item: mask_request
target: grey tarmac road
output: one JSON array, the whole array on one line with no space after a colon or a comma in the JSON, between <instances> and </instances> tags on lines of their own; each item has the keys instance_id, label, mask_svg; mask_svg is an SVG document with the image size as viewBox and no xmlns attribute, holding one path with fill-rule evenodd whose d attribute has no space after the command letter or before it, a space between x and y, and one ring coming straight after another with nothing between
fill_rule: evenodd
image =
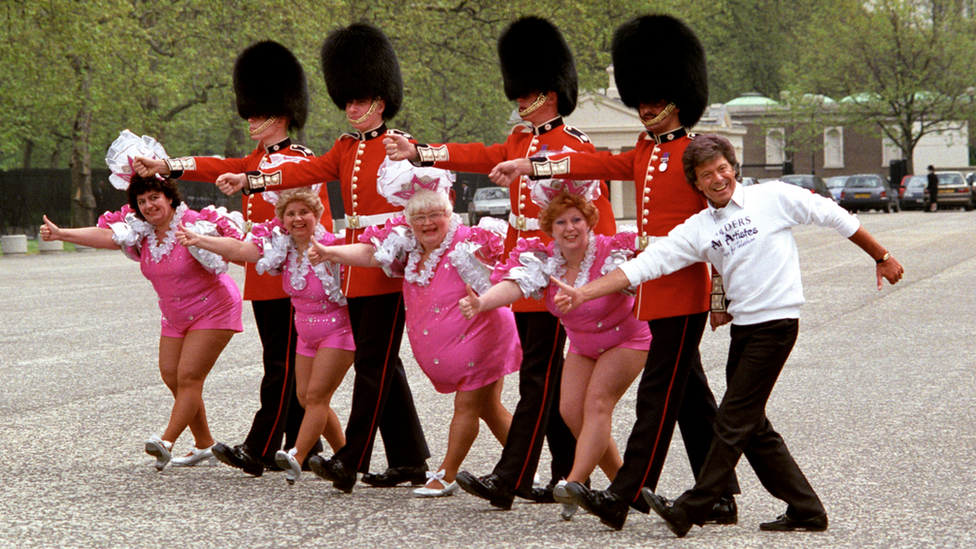
<instances>
[{"instance_id":1,"label":"grey tarmac road","mask_svg":"<svg viewBox=\"0 0 976 549\"><path fill-rule=\"evenodd\" d=\"M783 512L785 506L765 493L746 462L740 463L739 525L697 529L678 541L657 518L632 512L623 531L611 531L586 514L563 523L555 507L519 501L510 512L498 511L468 494L431 501L411 499L408 488L376 489L359 483L352 495L341 494L309 473L290 487L279 472L254 479L226 466L154 471L142 441L164 428L172 402L156 368L159 314L153 290L136 265L117 252L100 251L0 258L0 541L0 547L426 547L959 548L976 547L976 336L973 329L976 306L976 212L905 213L860 215L863 223L907 268L903 283L876 291L872 260L832 231L807 226L796 230L807 297L799 340L771 398L767 411L828 508L831 526L826 533L762 534L757 525ZM248 307L244 333L235 336L208 379L204 394L211 426L217 440L239 444L250 425L261 375L260 348ZM413 361L405 343L402 355L436 465L443 457L453 397L436 393ZM706 334L700 349L716 396L723 394L728 328ZM674 498L692 484L680 437L676 435L658 492ZM485 428L463 467L480 475L490 471L501 450ZM613 435L622 448L632 424L635 384L617 407ZM348 378L332 401L341 419L347 417L352 385ZM506 406L514 408L518 380L510 375L504 394ZM386 468L383 445L378 442L371 470ZM188 432L177 442L177 453L193 443ZM597 472L593 486L604 488L607 478ZM243 270L234 267L231 274L240 282ZM544 454L542 475L547 478L548 459Z\"/></svg>"}]
</instances>

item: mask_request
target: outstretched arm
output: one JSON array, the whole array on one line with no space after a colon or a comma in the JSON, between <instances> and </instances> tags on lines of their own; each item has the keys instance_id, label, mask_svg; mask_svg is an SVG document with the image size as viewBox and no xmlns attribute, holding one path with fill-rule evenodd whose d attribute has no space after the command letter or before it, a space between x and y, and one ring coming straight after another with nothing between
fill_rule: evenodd
<instances>
[{"instance_id":1,"label":"outstretched arm","mask_svg":"<svg viewBox=\"0 0 976 549\"><path fill-rule=\"evenodd\" d=\"M417 149L415 144L410 142L405 136L393 133L389 133L383 140L387 155L391 160L400 161L405 160L412 161L416 161L418 157Z\"/></svg>"},{"instance_id":2,"label":"outstretched arm","mask_svg":"<svg viewBox=\"0 0 976 549\"><path fill-rule=\"evenodd\" d=\"M90 227L70 229L62 229L50 221L44 214L43 218L44 224L40 227L39 232L43 241L62 241L94 248L111 249L119 249L119 247L112 239L112 230L98 227Z\"/></svg>"},{"instance_id":3,"label":"outstretched arm","mask_svg":"<svg viewBox=\"0 0 976 549\"><path fill-rule=\"evenodd\" d=\"M480 297L471 289L470 285L466 286L468 296L459 300L459 307L463 315L469 319L480 313L511 304L522 297L522 292L517 283L509 280L504 280L493 286Z\"/></svg>"},{"instance_id":4,"label":"outstretched arm","mask_svg":"<svg viewBox=\"0 0 976 549\"><path fill-rule=\"evenodd\" d=\"M308 251L309 261L314 265L328 261L356 267L380 267L381 265L374 257L375 249L372 245L364 243L334 246L326 246L313 239Z\"/></svg>"},{"instance_id":5,"label":"outstretched arm","mask_svg":"<svg viewBox=\"0 0 976 549\"><path fill-rule=\"evenodd\" d=\"M518 179L522 176L528 176L532 174L531 163L529 159L525 158L520 158L499 163L493 168L489 174L489 179L498 186L508 186L514 181Z\"/></svg>"},{"instance_id":6,"label":"outstretched arm","mask_svg":"<svg viewBox=\"0 0 976 549\"><path fill-rule=\"evenodd\" d=\"M220 237L201 235L183 225L176 229L176 237L179 243L186 247L193 246L215 253L230 261L255 263L259 261L262 255L260 250L256 244L227 237Z\"/></svg>"},{"instance_id":7,"label":"outstretched arm","mask_svg":"<svg viewBox=\"0 0 976 549\"><path fill-rule=\"evenodd\" d=\"M551 276L550 281L559 287L559 291L554 298L555 305L563 314L578 307L587 301L611 294L625 289L631 286L631 282L619 267L606 275L590 282L579 288L572 287Z\"/></svg>"},{"instance_id":8,"label":"outstretched arm","mask_svg":"<svg viewBox=\"0 0 976 549\"><path fill-rule=\"evenodd\" d=\"M883 285L882 279L886 279L892 285L896 283L904 277L904 269L900 263L865 229L862 226L848 239L858 246L874 259L877 261L884 259L878 263L876 268L877 286L880 291Z\"/></svg>"},{"instance_id":9,"label":"outstretched arm","mask_svg":"<svg viewBox=\"0 0 976 549\"><path fill-rule=\"evenodd\" d=\"M142 177L147 177L158 174L168 177L170 175L170 171L165 161L161 159L153 159L137 155L134 158L132 164L133 169Z\"/></svg>"}]
</instances>

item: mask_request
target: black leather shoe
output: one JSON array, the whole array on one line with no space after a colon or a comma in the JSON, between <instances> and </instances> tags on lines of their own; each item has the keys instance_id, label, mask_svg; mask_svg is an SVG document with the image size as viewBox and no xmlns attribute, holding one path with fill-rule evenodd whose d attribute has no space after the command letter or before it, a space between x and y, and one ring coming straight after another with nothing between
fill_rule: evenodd
<instances>
[{"instance_id":1,"label":"black leather shoe","mask_svg":"<svg viewBox=\"0 0 976 549\"><path fill-rule=\"evenodd\" d=\"M510 510L514 499L514 494L497 475L491 474L480 477L476 477L472 474L466 471L460 471L455 479L459 486L467 492L478 497L488 500L492 506L506 510Z\"/></svg>"},{"instance_id":2,"label":"black leather shoe","mask_svg":"<svg viewBox=\"0 0 976 549\"><path fill-rule=\"evenodd\" d=\"M711 512L706 520L706 524L733 525L737 524L737 506L733 497L724 497L716 502Z\"/></svg>"},{"instance_id":3,"label":"black leather shoe","mask_svg":"<svg viewBox=\"0 0 976 549\"><path fill-rule=\"evenodd\" d=\"M656 512L665 522L669 529L679 538L684 537L690 530L693 524L688 518L683 509L665 498L655 494L647 487L641 489L641 494L652 510Z\"/></svg>"},{"instance_id":4,"label":"black leather shoe","mask_svg":"<svg viewBox=\"0 0 976 549\"><path fill-rule=\"evenodd\" d=\"M412 486L423 485L427 482L426 473L429 469L426 463L421 463L421 465L394 467L389 467L384 473L378 474L366 473L360 479L365 483L377 487L393 487L402 483L409 482Z\"/></svg>"},{"instance_id":5,"label":"black leather shoe","mask_svg":"<svg viewBox=\"0 0 976 549\"><path fill-rule=\"evenodd\" d=\"M258 477L262 476L265 468L260 458L251 454L245 445L237 445L232 448L222 443L216 443L212 448L213 455L220 461L230 466L243 470L246 474Z\"/></svg>"},{"instance_id":6,"label":"black leather shoe","mask_svg":"<svg viewBox=\"0 0 976 549\"><path fill-rule=\"evenodd\" d=\"M567 488L579 505L588 512L598 517L603 524L617 530L621 530L625 523L629 510L628 504L620 497L608 490L592 491L578 483L568 483Z\"/></svg>"},{"instance_id":7,"label":"black leather shoe","mask_svg":"<svg viewBox=\"0 0 976 549\"><path fill-rule=\"evenodd\" d=\"M760 530L767 531L795 531L799 530L804 531L821 532L826 530L828 526L828 522L827 515L825 514L810 519L796 520L791 518L784 513L774 521L760 524Z\"/></svg>"},{"instance_id":8,"label":"black leather shoe","mask_svg":"<svg viewBox=\"0 0 976 549\"><path fill-rule=\"evenodd\" d=\"M542 504L548 504L556 502L553 496L553 489L557 481L554 480L544 487L536 487L534 486L528 489L515 490L515 495L521 498Z\"/></svg>"},{"instance_id":9,"label":"black leather shoe","mask_svg":"<svg viewBox=\"0 0 976 549\"><path fill-rule=\"evenodd\" d=\"M321 456L317 455L309 459L309 465L313 473L320 477L333 483L333 487L346 493L352 493L356 481L357 473L349 468L337 458L326 459Z\"/></svg>"}]
</instances>

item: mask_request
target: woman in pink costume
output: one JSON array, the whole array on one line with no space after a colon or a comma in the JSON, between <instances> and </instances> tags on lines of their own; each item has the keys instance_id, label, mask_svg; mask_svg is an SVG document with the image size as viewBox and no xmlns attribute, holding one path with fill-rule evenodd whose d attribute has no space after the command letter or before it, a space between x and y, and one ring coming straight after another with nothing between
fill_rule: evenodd
<instances>
[{"instance_id":1,"label":"woman in pink costume","mask_svg":"<svg viewBox=\"0 0 976 549\"><path fill-rule=\"evenodd\" d=\"M598 463L611 481L622 465L622 460L610 435L613 408L643 368L651 338L648 327L633 316L633 296L620 293L609 295L585 310L577 309L566 315L560 313L553 302L559 286L550 283L552 278L577 286L604 275L634 255L635 234L622 233L609 237L592 233L599 214L592 202L579 194L556 191L564 186L577 183L549 180L533 190L533 199L546 207L540 215L540 227L554 239L547 247L537 239L521 239L505 264L497 267L491 278L497 283L480 297L472 293L459 304L467 318L510 304L523 297L545 298L548 310L560 319L566 330L570 345L561 380L560 413L578 441L571 474L555 486L553 493L555 499L564 505L560 516L569 521L577 508L567 489L567 482L585 483ZM583 195L593 189L573 189Z\"/></svg>"},{"instance_id":2,"label":"woman in pink costume","mask_svg":"<svg viewBox=\"0 0 976 549\"><path fill-rule=\"evenodd\" d=\"M190 229L178 228L177 237L184 246L195 246L220 255L229 260L256 263L257 273L283 274L283 286L295 309L295 322L298 335L296 366L296 392L305 412L294 449L276 452L275 461L286 473L286 480L292 485L301 474L302 466L320 435L324 435L334 452L345 446L345 437L338 418L330 405L332 396L341 383L352 363L355 349L346 301L340 289L340 270L337 265L324 263L312 266L305 254L313 241L329 246L342 241L329 232L318 222L325 209L317 193L308 187L285 190L277 198L274 220L253 226L245 241L200 235Z\"/></svg>"},{"instance_id":3,"label":"woman in pink costume","mask_svg":"<svg viewBox=\"0 0 976 549\"><path fill-rule=\"evenodd\" d=\"M40 233L44 241L59 240L96 248L121 249L132 259L140 262L142 272L157 292L162 316L159 349L159 366L162 379L175 398L169 422L162 435L152 435L145 444L145 451L156 458L155 469L162 471L171 460L173 444L188 426L194 438L193 456L215 463L210 450L214 443L208 424L202 394L204 382L220 354L235 333L243 331L241 295L235 283L226 273L228 264L214 255L178 246L174 230L181 224L195 225L199 231L209 231L236 239L243 238L243 234L223 209L206 208L198 213L183 204L174 180L126 174L110 149L108 162L114 173L111 179L116 187L127 189L128 203L120 212L102 214L96 227L61 229L45 217ZM124 132L114 146L124 139L140 139ZM143 137L160 151L164 152L152 138Z\"/></svg>"},{"instance_id":4,"label":"woman in pink costume","mask_svg":"<svg viewBox=\"0 0 976 549\"><path fill-rule=\"evenodd\" d=\"M518 369L521 359L521 351L512 311L504 309L474 320L464 319L457 304L472 287L485 292L489 286L490 265L494 265L503 250L500 237L484 229L463 226L444 193L422 189L415 192L406 204L405 216L389 220L383 228L370 228L359 239L364 243L327 248L318 245L310 255L314 260L330 260L350 265L380 267L390 276L402 276L406 328L415 358L438 392L455 393L454 412L449 433L447 453L437 473L428 473L427 485L412 492L417 497L451 496L459 489L454 477L479 432L479 418L484 420L495 437L504 445L513 416L502 406L500 399L504 376Z\"/></svg>"}]
</instances>

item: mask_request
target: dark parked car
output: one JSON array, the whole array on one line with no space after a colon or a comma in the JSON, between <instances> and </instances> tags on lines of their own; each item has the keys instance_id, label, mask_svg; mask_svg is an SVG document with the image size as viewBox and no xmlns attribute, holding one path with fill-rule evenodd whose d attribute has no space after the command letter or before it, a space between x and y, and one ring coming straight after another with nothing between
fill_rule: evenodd
<instances>
[{"instance_id":1,"label":"dark parked car","mask_svg":"<svg viewBox=\"0 0 976 549\"><path fill-rule=\"evenodd\" d=\"M940 209L944 207L963 207L966 211L973 210L976 205L974 202L973 190L966 180L961 172L935 172L939 180L938 204ZM929 201L928 189L926 184L925 193L926 208Z\"/></svg>"},{"instance_id":2,"label":"dark parked car","mask_svg":"<svg viewBox=\"0 0 976 549\"><path fill-rule=\"evenodd\" d=\"M901 209L905 210L918 209L924 209L926 198L925 192L927 185L927 177L924 175L910 175L903 178L902 183L899 189L899 201Z\"/></svg>"},{"instance_id":3,"label":"dark parked car","mask_svg":"<svg viewBox=\"0 0 976 549\"><path fill-rule=\"evenodd\" d=\"M482 217L495 217L507 220L511 209L509 188L505 187L490 186L480 188L476 190L470 203L468 211L470 225L475 226Z\"/></svg>"},{"instance_id":4,"label":"dark parked car","mask_svg":"<svg viewBox=\"0 0 976 549\"><path fill-rule=\"evenodd\" d=\"M840 205L853 213L863 210L878 210L888 213L901 210L897 193L892 190L886 179L879 175L873 174L859 174L849 176L844 184L839 201Z\"/></svg>"},{"instance_id":5,"label":"dark parked car","mask_svg":"<svg viewBox=\"0 0 976 549\"><path fill-rule=\"evenodd\" d=\"M784 175L779 179L783 181L806 189L813 193L824 197L836 201L823 180L820 176L805 174L807 175Z\"/></svg>"}]
</instances>

